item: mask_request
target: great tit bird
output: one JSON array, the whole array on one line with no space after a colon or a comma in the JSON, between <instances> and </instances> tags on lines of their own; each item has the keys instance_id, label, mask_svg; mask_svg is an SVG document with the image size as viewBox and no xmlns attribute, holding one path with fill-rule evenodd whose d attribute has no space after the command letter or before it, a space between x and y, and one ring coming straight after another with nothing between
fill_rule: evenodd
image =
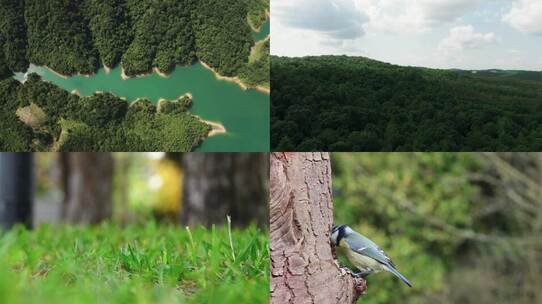
<instances>
[{"instance_id":1,"label":"great tit bird","mask_svg":"<svg viewBox=\"0 0 542 304\"><path fill-rule=\"evenodd\" d=\"M384 270L392 273L410 287L412 287L410 281L397 271L394 264L384 251L377 246L374 242L353 230L353 229L346 225L341 225L333 227L330 239L332 244L337 248L339 252L344 253L350 262L361 271L357 275L364 277L372 273L377 273Z\"/></svg>"}]
</instances>

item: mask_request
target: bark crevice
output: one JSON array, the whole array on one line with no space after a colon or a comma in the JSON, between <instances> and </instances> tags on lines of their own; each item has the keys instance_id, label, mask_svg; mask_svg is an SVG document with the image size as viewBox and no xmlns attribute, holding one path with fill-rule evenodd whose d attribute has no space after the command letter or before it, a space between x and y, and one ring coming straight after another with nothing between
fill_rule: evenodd
<instances>
[{"instance_id":1,"label":"bark crevice","mask_svg":"<svg viewBox=\"0 0 542 304\"><path fill-rule=\"evenodd\" d=\"M271 179L270 208L271 304L292 303L354 303L366 287L365 281L354 277L340 269L334 258L329 241L329 233L333 224L331 173L329 154L325 153L270 153L270 175Z\"/></svg>"}]
</instances>

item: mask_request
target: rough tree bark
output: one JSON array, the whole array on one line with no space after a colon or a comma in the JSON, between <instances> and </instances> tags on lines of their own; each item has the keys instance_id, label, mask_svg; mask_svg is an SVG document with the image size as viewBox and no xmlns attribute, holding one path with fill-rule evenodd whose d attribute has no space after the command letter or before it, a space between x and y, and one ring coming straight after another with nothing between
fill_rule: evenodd
<instances>
[{"instance_id":1,"label":"rough tree bark","mask_svg":"<svg viewBox=\"0 0 542 304\"><path fill-rule=\"evenodd\" d=\"M61 153L60 158L62 183L65 194L62 207L62 219L68 223L87 224L94 224L112 217L112 190L113 168L113 156L109 153Z\"/></svg>"},{"instance_id":2,"label":"rough tree bark","mask_svg":"<svg viewBox=\"0 0 542 304\"><path fill-rule=\"evenodd\" d=\"M267 226L268 220L268 210L266 202L268 197L268 159L266 154L260 153L184 153L182 161L184 176L183 181L184 185L182 205L181 220L185 225L203 224L208 226L225 222L227 214L231 216L233 225L242 227L254 222L261 226Z\"/></svg>"},{"instance_id":3,"label":"rough tree bark","mask_svg":"<svg viewBox=\"0 0 542 304\"><path fill-rule=\"evenodd\" d=\"M271 269L271 304L294 303L354 303L366 288L366 282L340 269L334 258L329 238L333 222L333 214L330 157L328 153L270 153L270 167L270 247Z\"/></svg>"}]
</instances>

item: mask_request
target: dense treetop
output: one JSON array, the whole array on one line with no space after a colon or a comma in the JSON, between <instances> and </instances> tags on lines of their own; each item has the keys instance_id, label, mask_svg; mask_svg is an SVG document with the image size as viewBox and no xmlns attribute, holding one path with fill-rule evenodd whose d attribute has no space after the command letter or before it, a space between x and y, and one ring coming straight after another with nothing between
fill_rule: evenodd
<instances>
[{"instance_id":1,"label":"dense treetop","mask_svg":"<svg viewBox=\"0 0 542 304\"><path fill-rule=\"evenodd\" d=\"M149 72L154 65L164 72L170 72L176 64L186 65L191 63L196 59L195 54L194 36L192 28L191 11L192 1L188 0L176 1L171 0L165 1L142 1L128 0L128 11L134 26L134 39L122 59L122 63L127 75Z\"/></svg>"},{"instance_id":2,"label":"dense treetop","mask_svg":"<svg viewBox=\"0 0 542 304\"><path fill-rule=\"evenodd\" d=\"M239 75L242 81L246 84L250 86L261 86L266 88L270 88L270 63L269 59L270 45L270 40L266 39L257 43L254 47L250 58L248 64L243 67L240 71Z\"/></svg>"},{"instance_id":3,"label":"dense treetop","mask_svg":"<svg viewBox=\"0 0 542 304\"><path fill-rule=\"evenodd\" d=\"M212 67L216 67L220 74L228 76L236 75L238 71L242 68L247 61L253 41L250 28L247 22L247 15L246 8L242 2L237 0L228 1L216 0L199 0L193 15L193 26L196 39L196 51L198 58L207 63ZM224 16L233 16L231 18Z\"/></svg>"},{"instance_id":4,"label":"dense treetop","mask_svg":"<svg viewBox=\"0 0 542 304\"><path fill-rule=\"evenodd\" d=\"M121 56L125 53L133 38L131 22L124 0L112 0L108 1L96 0L88 0L84 2L83 11L92 35L94 44L104 64L109 67L115 66L120 62Z\"/></svg>"},{"instance_id":5,"label":"dense treetop","mask_svg":"<svg viewBox=\"0 0 542 304\"><path fill-rule=\"evenodd\" d=\"M7 64L10 69L14 71L22 71L26 70L28 63L26 56L26 26L24 18L24 2L19 0L2 0L0 3L0 41L0 45L4 52Z\"/></svg>"},{"instance_id":6,"label":"dense treetop","mask_svg":"<svg viewBox=\"0 0 542 304\"><path fill-rule=\"evenodd\" d=\"M98 54L93 45L92 36L81 9L80 1L70 1L54 0L50 1L34 0L25 1L24 17L26 22L28 39L27 46L27 58L30 62L40 65L46 65L56 71L64 74L93 73L99 65Z\"/></svg>"},{"instance_id":7,"label":"dense treetop","mask_svg":"<svg viewBox=\"0 0 542 304\"><path fill-rule=\"evenodd\" d=\"M266 20L269 13L269 0L244 0L247 8L248 14L248 19L249 23L253 28L258 29L261 27Z\"/></svg>"},{"instance_id":8,"label":"dense treetop","mask_svg":"<svg viewBox=\"0 0 542 304\"><path fill-rule=\"evenodd\" d=\"M108 93L84 97L73 95L48 82L42 81L38 75L30 74L24 85L10 78L0 81L0 150L5 151L173 151L190 151L206 138L211 128L187 111L191 102L184 97L175 102L170 101L169 111L160 111L147 100L139 100L129 106L128 102Z\"/></svg>"},{"instance_id":9,"label":"dense treetop","mask_svg":"<svg viewBox=\"0 0 542 304\"><path fill-rule=\"evenodd\" d=\"M109 1L91 0L25 0L1 0L0 5L0 150L5 151L190 151L202 141L210 131L210 127L188 112L191 101L185 98L162 103L163 107L159 109L146 100L140 100L130 106L123 100L110 94L99 94L89 97L78 97L40 79L38 75L30 74L24 85L12 79L13 72L24 72L30 63L47 66L62 74L93 73L103 64L112 67L120 63L128 76L149 72L155 67L164 72L169 72L177 65L188 65L199 59L211 66L219 73L228 76L243 75L243 80L254 86L268 81L269 67L269 46L265 49L257 48L256 56L248 58L254 45L249 23L258 28L265 19L269 4L267 0L113 0Z\"/></svg>"},{"instance_id":10,"label":"dense treetop","mask_svg":"<svg viewBox=\"0 0 542 304\"><path fill-rule=\"evenodd\" d=\"M156 66L163 72L170 72L176 64L185 65L190 64L197 59L204 61L223 75L234 76L247 64L250 50L254 43L249 23L258 28L265 21L270 2L263 0L124 0L101 1L97 0L52 0L48 1L34 0L21 1L8 0L0 2L0 35L3 39L4 58L12 71L24 71L30 62L40 65L45 65L62 74L93 73L102 64L112 67L121 62L128 76L149 72Z\"/></svg>"},{"instance_id":11,"label":"dense treetop","mask_svg":"<svg viewBox=\"0 0 542 304\"><path fill-rule=\"evenodd\" d=\"M435 151L497 151L524 150L533 151L542 149L542 73L518 71L465 71L443 70L397 66L359 57L333 56L294 58L271 57L271 79L273 86L271 105L271 150L300 151L322 150L339 151L397 151L412 150Z\"/></svg>"}]
</instances>

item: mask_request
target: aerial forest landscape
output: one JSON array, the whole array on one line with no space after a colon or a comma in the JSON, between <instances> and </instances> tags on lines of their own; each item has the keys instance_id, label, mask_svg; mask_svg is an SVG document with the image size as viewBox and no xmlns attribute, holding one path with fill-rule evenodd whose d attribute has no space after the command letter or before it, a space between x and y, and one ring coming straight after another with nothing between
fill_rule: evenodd
<instances>
[{"instance_id":1,"label":"aerial forest landscape","mask_svg":"<svg viewBox=\"0 0 542 304\"><path fill-rule=\"evenodd\" d=\"M442 70L392 65L362 57L333 56L298 58L272 57L272 77L274 92L272 96L272 149L276 151L505 151L537 151L542 149L542 72L494 70L475 71L453 70ZM314 118L307 122L306 117Z\"/></svg>"},{"instance_id":2,"label":"aerial forest landscape","mask_svg":"<svg viewBox=\"0 0 542 304\"><path fill-rule=\"evenodd\" d=\"M273 87L271 102L271 151L540 151L542 147L542 56L539 49L542 44L542 3L536 0L488 1L484 0L468 1L424 1L324 0L291 2L284 0L274 0L272 4L273 40L271 51L271 80Z\"/></svg>"},{"instance_id":3,"label":"aerial forest landscape","mask_svg":"<svg viewBox=\"0 0 542 304\"><path fill-rule=\"evenodd\" d=\"M105 1L91 0L63 1L7 0L0 3L0 148L4 151L267 151L269 147L269 1L265 0L181 0L144 1L126 0Z\"/></svg>"}]
</instances>

